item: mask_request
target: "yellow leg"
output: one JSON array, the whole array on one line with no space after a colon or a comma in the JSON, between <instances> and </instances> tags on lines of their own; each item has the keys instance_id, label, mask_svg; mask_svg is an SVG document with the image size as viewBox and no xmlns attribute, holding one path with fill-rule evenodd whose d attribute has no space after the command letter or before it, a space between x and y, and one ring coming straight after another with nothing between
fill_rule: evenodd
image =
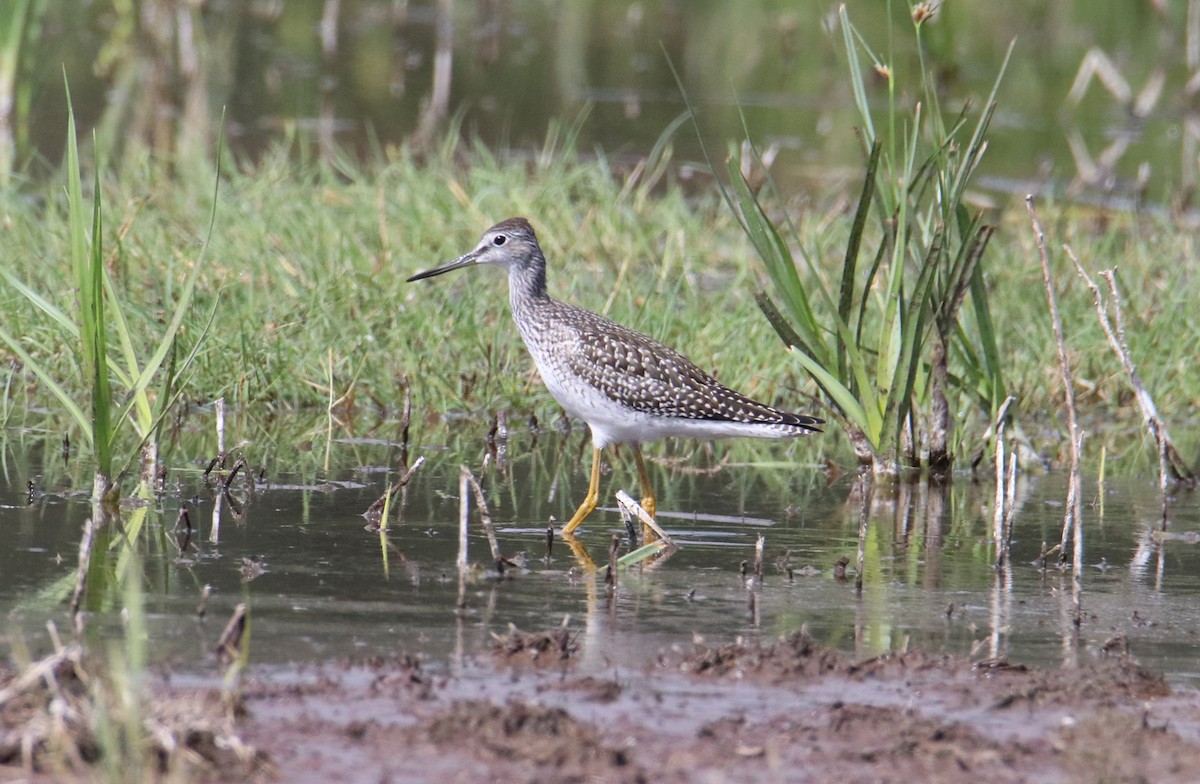
<instances>
[{"instance_id":1,"label":"yellow leg","mask_svg":"<svg viewBox=\"0 0 1200 784\"><path fill-rule=\"evenodd\" d=\"M593 459L589 489L587 495L571 519L562 529L562 535L568 536L588 517L598 504L601 449L593 448Z\"/></svg>"},{"instance_id":2,"label":"yellow leg","mask_svg":"<svg viewBox=\"0 0 1200 784\"><path fill-rule=\"evenodd\" d=\"M639 446L635 444L633 449L643 496L641 502L643 509L653 518L656 512L656 501ZM649 543L655 540L656 535L650 527L643 523L642 532L642 543Z\"/></svg>"},{"instance_id":3,"label":"yellow leg","mask_svg":"<svg viewBox=\"0 0 1200 784\"><path fill-rule=\"evenodd\" d=\"M655 517L656 505L656 501L653 491L639 446L634 445L633 449L640 482L643 495L641 502L642 506L651 517Z\"/></svg>"}]
</instances>

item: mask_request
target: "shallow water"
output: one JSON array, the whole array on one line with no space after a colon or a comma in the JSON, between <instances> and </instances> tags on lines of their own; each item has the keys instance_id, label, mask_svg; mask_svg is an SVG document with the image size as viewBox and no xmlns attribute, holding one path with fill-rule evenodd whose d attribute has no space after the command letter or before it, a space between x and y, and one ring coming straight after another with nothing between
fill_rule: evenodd
<instances>
[{"instance_id":1,"label":"shallow water","mask_svg":"<svg viewBox=\"0 0 1200 784\"><path fill-rule=\"evenodd\" d=\"M1044 542L1057 542L1067 488L1064 475L1023 476L1018 491L1011 584L997 578L990 535L992 485L963 478L946 492L909 488L888 493L877 487L869 507L862 597L856 597L854 572L861 506L849 475L829 483L819 467L790 462L788 451L762 451L756 464L720 464L720 456L689 444L669 445L652 467L661 521L681 547L661 562L622 573L612 598L602 576L612 534L624 532L618 513L599 509L582 529L581 541L601 568L590 572L559 538L545 560L545 527L551 514L564 520L586 487L581 436L547 435L515 438L484 471L481 458L432 448L410 485L401 521L393 519L386 549L361 515L382 492L384 471L398 450L381 442L335 443L359 465L325 482L275 476L252 492L239 480L213 525L216 495L194 467L173 472L175 482L149 509L142 534L150 659L176 671L212 671L214 644L235 604L250 605L252 663L281 664L410 652L442 662L475 655L511 624L529 632L567 623L577 636L582 662L642 666L664 647L690 644L696 634L715 644L740 636L769 639L805 627L819 640L859 657L907 647L1050 665L1072 661L1081 646L1073 644L1069 574L1033 566ZM1169 508L1171 538L1161 545L1152 534L1161 513L1153 481L1108 480L1102 492L1086 479L1083 648L1097 649L1121 630L1133 655L1177 682L1200 684L1200 551L1186 532L1200 531L1200 505L1192 492L1175 496ZM8 622L2 633L39 651L48 647L47 618L69 629L65 600L73 586L79 534L88 510L84 498L52 491L28 504L26 478L11 469L0 491L0 527L8 544L0 553L0 605ZM469 558L479 567L467 583L461 612L456 572L459 464L472 465L486 488L502 554L525 554L525 568L497 576L472 502ZM89 587L87 633L98 640L119 634L121 592L102 583ZM618 488L636 489L636 477L623 455L601 482L604 499ZM765 536L763 579L748 585L739 572L742 561L752 562L756 537ZM185 502L195 529L189 540L175 519ZM203 618L195 612L205 584L215 589ZM849 579L834 578L834 563L849 557Z\"/></svg>"}]
</instances>

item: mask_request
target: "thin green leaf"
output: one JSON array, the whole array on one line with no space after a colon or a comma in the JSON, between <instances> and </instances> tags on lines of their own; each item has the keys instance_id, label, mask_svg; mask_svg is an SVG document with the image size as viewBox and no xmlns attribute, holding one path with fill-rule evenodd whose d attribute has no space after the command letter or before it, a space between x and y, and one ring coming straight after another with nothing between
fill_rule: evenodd
<instances>
[{"instance_id":1,"label":"thin green leaf","mask_svg":"<svg viewBox=\"0 0 1200 784\"><path fill-rule=\"evenodd\" d=\"M111 380L108 373L104 281L106 276L102 248L103 236L99 166L97 161L94 180L93 223L91 243L89 284L95 337L91 349L92 354L90 363L93 370L93 428L99 473L111 478L112 452L117 433L111 428L112 402Z\"/></svg>"},{"instance_id":2,"label":"thin green leaf","mask_svg":"<svg viewBox=\"0 0 1200 784\"><path fill-rule=\"evenodd\" d=\"M68 332L68 336L77 342L79 338L79 327L59 308L14 276L8 269L0 268L0 274L32 304L45 313L56 323Z\"/></svg>"},{"instance_id":3,"label":"thin green leaf","mask_svg":"<svg viewBox=\"0 0 1200 784\"><path fill-rule=\"evenodd\" d=\"M618 558L617 565L619 569L627 569L640 563L656 555L664 550L667 546L665 542L661 540L656 541L646 544Z\"/></svg>"},{"instance_id":4,"label":"thin green leaf","mask_svg":"<svg viewBox=\"0 0 1200 784\"><path fill-rule=\"evenodd\" d=\"M76 422L89 445L93 445L92 421L79 406L53 377L46 368L27 352L15 337L0 327L0 338L19 359L60 402Z\"/></svg>"},{"instance_id":5,"label":"thin green leaf","mask_svg":"<svg viewBox=\"0 0 1200 784\"><path fill-rule=\"evenodd\" d=\"M809 372L825 394L829 396L845 418L861 430L867 433L871 426L872 417L868 416L867 409L863 407L851 392L827 370L810 356L801 351L792 349L792 353L808 373Z\"/></svg>"}]
</instances>

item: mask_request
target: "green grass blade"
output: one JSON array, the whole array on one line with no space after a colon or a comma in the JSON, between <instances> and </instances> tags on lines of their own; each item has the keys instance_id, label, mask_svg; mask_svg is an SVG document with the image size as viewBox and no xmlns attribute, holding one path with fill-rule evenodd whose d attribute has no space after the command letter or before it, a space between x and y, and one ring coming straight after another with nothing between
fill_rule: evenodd
<instances>
[{"instance_id":1,"label":"green grass blade","mask_svg":"<svg viewBox=\"0 0 1200 784\"><path fill-rule=\"evenodd\" d=\"M823 328L815 316L787 244L765 212L757 197L744 178L736 161L731 159L727 168L742 220L742 225L755 248L779 294L798 334L803 339L806 350L824 364L829 364L831 352L826 344Z\"/></svg>"},{"instance_id":2,"label":"green grass blade","mask_svg":"<svg viewBox=\"0 0 1200 784\"><path fill-rule=\"evenodd\" d=\"M865 177L843 262L842 276L839 294L838 313L840 320L849 326L854 296L857 263L870 206L874 196L876 177L882 146L876 142L872 144ZM846 378L846 354L844 344L839 341L836 349L838 373L841 378ZM866 300L870 295L869 286L863 289L862 299Z\"/></svg>"},{"instance_id":3,"label":"green grass blade","mask_svg":"<svg viewBox=\"0 0 1200 784\"><path fill-rule=\"evenodd\" d=\"M844 416L864 433L868 433L871 428L872 417L868 415L868 409L861 404L850 390L845 386L824 367L810 356L799 350L792 350L793 355L797 360L813 377L824 393L828 395Z\"/></svg>"},{"instance_id":4,"label":"green grass blade","mask_svg":"<svg viewBox=\"0 0 1200 784\"><path fill-rule=\"evenodd\" d=\"M633 566L637 565L663 551L667 546L665 542L661 540L658 540L644 545L618 558L617 565L619 569L627 569Z\"/></svg>"},{"instance_id":5,"label":"green grass blade","mask_svg":"<svg viewBox=\"0 0 1200 784\"><path fill-rule=\"evenodd\" d=\"M103 333L97 334L98 323L102 310L102 287L96 285L95 256L87 238L76 127L69 89L64 72L68 112L67 167L68 215L72 267L80 303L80 351L85 383L91 385L92 397L91 417L88 426L88 440L92 444L97 463L97 470L106 476L111 476L110 434L107 426L106 413L100 413L104 392L100 386L101 368L98 359L105 355L99 344ZM93 210L93 242L100 243L95 231L99 224L99 205L98 200Z\"/></svg>"},{"instance_id":6,"label":"green grass blade","mask_svg":"<svg viewBox=\"0 0 1200 784\"><path fill-rule=\"evenodd\" d=\"M191 350L167 380L168 389L172 390L170 394L162 396L158 407L142 434L141 439L122 471L126 470L151 435L157 428L170 409L183 393L183 382L200 350L214 322L219 303L219 296L214 301L208 317ZM117 416L118 427L128 417L134 402L130 400L122 408ZM161 366L161 357L157 362ZM143 381L139 377L139 384Z\"/></svg>"},{"instance_id":7,"label":"green grass blade","mask_svg":"<svg viewBox=\"0 0 1200 784\"><path fill-rule=\"evenodd\" d=\"M844 46L847 53L848 64L850 72L850 83L856 108L863 123L867 145L873 145L877 139L866 94L865 83L855 41L857 33L849 20L847 9L844 4L838 8L839 23L843 33Z\"/></svg>"},{"instance_id":8,"label":"green grass blade","mask_svg":"<svg viewBox=\"0 0 1200 784\"><path fill-rule=\"evenodd\" d=\"M59 401L79 426L88 444L92 445L93 437L91 420L69 394L53 377L48 370L25 350L16 337L0 326L0 339L38 379Z\"/></svg>"},{"instance_id":9,"label":"green grass blade","mask_svg":"<svg viewBox=\"0 0 1200 784\"><path fill-rule=\"evenodd\" d=\"M8 269L0 268L0 274L32 304L47 315L57 324L68 332L68 336L77 342L79 338L79 327L62 310L14 276Z\"/></svg>"},{"instance_id":10,"label":"green grass blade","mask_svg":"<svg viewBox=\"0 0 1200 784\"><path fill-rule=\"evenodd\" d=\"M124 422L134 407L138 409L142 445L156 428L169 407L168 400L162 400L162 405L156 415L152 412L146 392L177 340L182 323L190 307L196 284L203 268L203 262L209 249L214 228L220 188L221 171L220 164L223 136L218 138L212 204L205 240L180 293L170 321L154 352L139 372L132 346L128 341L128 331L123 318L118 312L118 320L122 330L131 374L137 374L129 391L130 397L117 416L118 423ZM172 384L181 378L195 357L214 320L220 297L216 297L207 323L188 356L167 384Z\"/></svg>"},{"instance_id":11,"label":"green grass blade","mask_svg":"<svg viewBox=\"0 0 1200 784\"><path fill-rule=\"evenodd\" d=\"M119 375L119 380L127 389L127 404L138 408L139 435L144 433L151 417L149 403L145 395L132 388L142 373L139 366L129 327L123 310L120 306L112 281L105 271L103 275L104 290L109 299L114 305L111 309L114 327L123 356L125 367L120 373L118 367L112 366L113 371ZM124 417L119 415L115 428L119 430Z\"/></svg>"},{"instance_id":12,"label":"green grass blade","mask_svg":"<svg viewBox=\"0 0 1200 784\"><path fill-rule=\"evenodd\" d=\"M111 426L112 406L111 380L108 373L104 281L106 274L104 266L102 243L102 217L99 166L97 161L94 180L93 223L90 254L90 272L89 281L92 310L83 314L85 321L89 318L94 319L90 364L93 371L93 420L94 442L99 472L111 478L112 452L117 433Z\"/></svg>"},{"instance_id":13,"label":"green grass blade","mask_svg":"<svg viewBox=\"0 0 1200 784\"><path fill-rule=\"evenodd\" d=\"M799 348L805 352L804 340L795 330L787 319L782 314L766 292L758 291L755 295L756 303L787 348Z\"/></svg>"}]
</instances>

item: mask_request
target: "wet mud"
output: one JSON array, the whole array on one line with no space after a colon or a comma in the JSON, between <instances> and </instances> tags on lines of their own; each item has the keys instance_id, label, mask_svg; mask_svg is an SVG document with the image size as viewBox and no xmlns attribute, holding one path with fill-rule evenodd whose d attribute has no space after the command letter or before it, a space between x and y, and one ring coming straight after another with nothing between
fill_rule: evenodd
<instances>
[{"instance_id":1,"label":"wet mud","mask_svg":"<svg viewBox=\"0 0 1200 784\"><path fill-rule=\"evenodd\" d=\"M798 635L770 644L694 645L664 652L644 669L579 672L563 646L520 645L501 639L492 655L434 674L412 659L320 667L279 682L272 678L248 682L243 692L247 715L240 725L241 740L268 754L273 773L288 782L428 781L649 782L735 781L758 782L1064 782L1192 782L1200 780L1200 691L1173 687L1126 656L1101 656L1058 670L1038 670L998 661L975 662L917 651L855 662ZM562 640L556 630L531 639Z\"/></svg>"},{"instance_id":2,"label":"wet mud","mask_svg":"<svg viewBox=\"0 0 1200 784\"><path fill-rule=\"evenodd\" d=\"M1200 782L1200 691L1170 684L1122 652L1080 649L1069 666L1049 671L998 660L973 661L949 655L907 652L854 661L800 633L772 642L693 643L662 651L642 668L584 665L564 628L528 633L512 628L479 657L431 664L412 656L251 671L235 694L178 676L162 676L152 684L144 724L151 740L144 762L148 780L333 782L500 781L559 782L962 782ZM0 682L0 781L92 781L105 765L88 698L98 677L81 657L60 654L41 675L4 673Z\"/></svg>"}]
</instances>

